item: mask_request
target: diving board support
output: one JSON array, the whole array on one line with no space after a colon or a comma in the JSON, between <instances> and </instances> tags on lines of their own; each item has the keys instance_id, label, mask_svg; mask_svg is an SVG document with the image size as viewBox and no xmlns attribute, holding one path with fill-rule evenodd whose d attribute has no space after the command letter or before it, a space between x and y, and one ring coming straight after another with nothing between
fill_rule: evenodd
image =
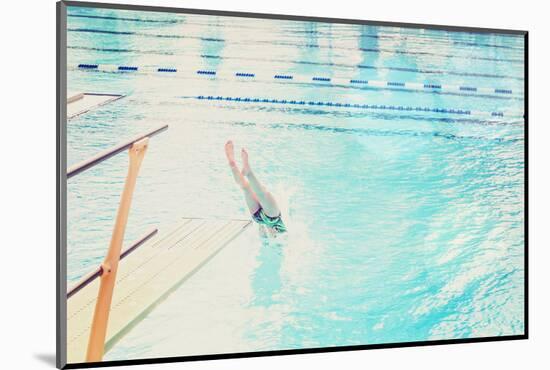
<instances>
[{"instance_id":1,"label":"diving board support","mask_svg":"<svg viewBox=\"0 0 550 370\"><path fill-rule=\"evenodd\" d=\"M129 165L128 172L120 202L113 232L109 248L104 261L101 266L102 272L100 280L100 285L89 337L86 358L86 362L97 362L102 360L109 316L120 256L132 198L136 182L140 167L148 147L149 138L146 137L134 143L129 147Z\"/></svg>"}]
</instances>

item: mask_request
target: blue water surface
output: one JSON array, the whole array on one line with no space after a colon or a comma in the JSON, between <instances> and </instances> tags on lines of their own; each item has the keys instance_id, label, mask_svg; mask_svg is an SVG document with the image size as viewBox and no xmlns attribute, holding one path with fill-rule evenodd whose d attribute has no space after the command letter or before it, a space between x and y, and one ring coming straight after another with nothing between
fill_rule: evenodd
<instances>
[{"instance_id":1,"label":"blue water surface","mask_svg":"<svg viewBox=\"0 0 550 370\"><path fill-rule=\"evenodd\" d=\"M253 171L279 201L289 233L276 241L263 240L255 224L164 301L106 355L106 360L450 339L523 334L524 328L524 205L523 38L519 36L323 23L268 20L68 7L68 91L123 93L126 97L68 121L68 164L73 164L130 137L167 122L169 130L152 139L140 173L125 240L131 241L153 225L165 232L182 217L249 218L241 192L234 183L224 157L223 144L229 139L248 150ZM68 181L68 280L70 285L100 263L106 252L127 168L127 155L121 154ZM78 70L79 63L170 67L263 74L287 74L486 87L514 90L513 96L492 96L272 81L267 82L154 73L110 73ZM326 107L197 100L197 95L286 99L414 106L492 112L516 112L516 118L483 117Z\"/></svg>"}]
</instances>

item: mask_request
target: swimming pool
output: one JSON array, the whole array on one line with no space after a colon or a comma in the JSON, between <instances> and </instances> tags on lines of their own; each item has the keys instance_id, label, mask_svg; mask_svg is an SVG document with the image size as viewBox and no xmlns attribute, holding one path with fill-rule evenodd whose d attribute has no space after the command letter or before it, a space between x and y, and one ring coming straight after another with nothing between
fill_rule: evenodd
<instances>
[{"instance_id":1,"label":"swimming pool","mask_svg":"<svg viewBox=\"0 0 550 370\"><path fill-rule=\"evenodd\" d=\"M250 228L182 286L127 335L105 356L107 360L334 346L522 334L524 311L524 202L523 39L519 36L464 33L365 26L148 13L102 9L68 8L68 90L75 91L121 93L127 97L68 121L68 162L69 166L124 139L167 122L170 130L152 140L141 170L125 240L133 240L152 225L164 231L182 217L248 218L245 203L227 168L222 145L229 139L250 152L252 168L279 200L289 232L284 239L262 240L256 227ZM121 154L68 182L68 280L72 283L103 261L126 172L127 158Z\"/></svg>"}]
</instances>

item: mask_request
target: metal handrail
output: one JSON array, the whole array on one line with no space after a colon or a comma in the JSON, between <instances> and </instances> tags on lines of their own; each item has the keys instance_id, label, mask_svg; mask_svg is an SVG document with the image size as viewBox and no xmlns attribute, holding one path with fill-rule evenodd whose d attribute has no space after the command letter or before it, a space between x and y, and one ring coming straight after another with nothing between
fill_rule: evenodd
<instances>
[{"instance_id":1,"label":"metal handrail","mask_svg":"<svg viewBox=\"0 0 550 370\"><path fill-rule=\"evenodd\" d=\"M122 245L136 182L140 167L148 147L150 137L166 130L169 125L163 125L155 129L137 136L130 140L103 151L67 169L67 180L72 177L106 160L127 149L129 156L128 171L121 196L109 247L103 263L97 268L86 276L66 293L68 299L100 276L100 282L91 325L86 354L86 362L98 362L102 360L103 356L110 310L116 282L117 271L120 260L126 256L155 234L157 230L152 231L123 251Z\"/></svg>"},{"instance_id":2,"label":"metal handrail","mask_svg":"<svg viewBox=\"0 0 550 370\"><path fill-rule=\"evenodd\" d=\"M103 274L103 268L101 265L86 275L77 283L70 288L67 292L67 299L71 298L75 294L88 285ZM133 242L126 248L121 252L120 259L121 260L142 245L147 241L157 234L158 230L156 227L152 229Z\"/></svg>"},{"instance_id":3,"label":"metal handrail","mask_svg":"<svg viewBox=\"0 0 550 370\"><path fill-rule=\"evenodd\" d=\"M136 136L128 141L118 144L111 148L101 152L89 158L74 165L67 169L67 180L74 176L104 161L129 148L136 142L147 137L151 137L164 131L168 128L168 125L163 125L151 131Z\"/></svg>"}]
</instances>

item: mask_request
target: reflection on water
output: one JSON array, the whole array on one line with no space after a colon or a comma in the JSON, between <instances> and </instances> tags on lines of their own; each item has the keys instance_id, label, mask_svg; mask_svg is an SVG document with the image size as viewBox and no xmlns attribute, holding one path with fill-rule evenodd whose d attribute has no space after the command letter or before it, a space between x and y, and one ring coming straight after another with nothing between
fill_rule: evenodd
<instances>
[{"instance_id":1,"label":"reflection on water","mask_svg":"<svg viewBox=\"0 0 550 370\"><path fill-rule=\"evenodd\" d=\"M390 90L197 78L135 74L99 73L69 70L68 81L70 91L125 93L126 97L68 122L68 163L73 164L124 139L167 122L170 130L152 139L140 173L127 229L127 243L153 225L163 233L181 217L249 218L248 210L226 164L223 148L228 138L249 151L252 167L262 183L276 196L289 232L278 239L264 239L256 224L249 228L163 302L108 353L107 360L345 345L519 334L523 332L524 152L523 121L456 119L429 114L369 113L344 109L294 107L207 101L188 98L200 95L265 97L269 98L419 106L486 111L522 111L524 100ZM347 25L130 12L70 8L69 27L103 32L68 32L68 65L83 63L166 66L272 74L297 72L331 77L354 74L354 78L484 86L522 90L523 64L509 61L523 58L522 38L511 36L481 35ZM100 263L107 247L127 167L127 157L121 154L69 181L68 188L68 278L71 283Z\"/></svg>"}]
</instances>

